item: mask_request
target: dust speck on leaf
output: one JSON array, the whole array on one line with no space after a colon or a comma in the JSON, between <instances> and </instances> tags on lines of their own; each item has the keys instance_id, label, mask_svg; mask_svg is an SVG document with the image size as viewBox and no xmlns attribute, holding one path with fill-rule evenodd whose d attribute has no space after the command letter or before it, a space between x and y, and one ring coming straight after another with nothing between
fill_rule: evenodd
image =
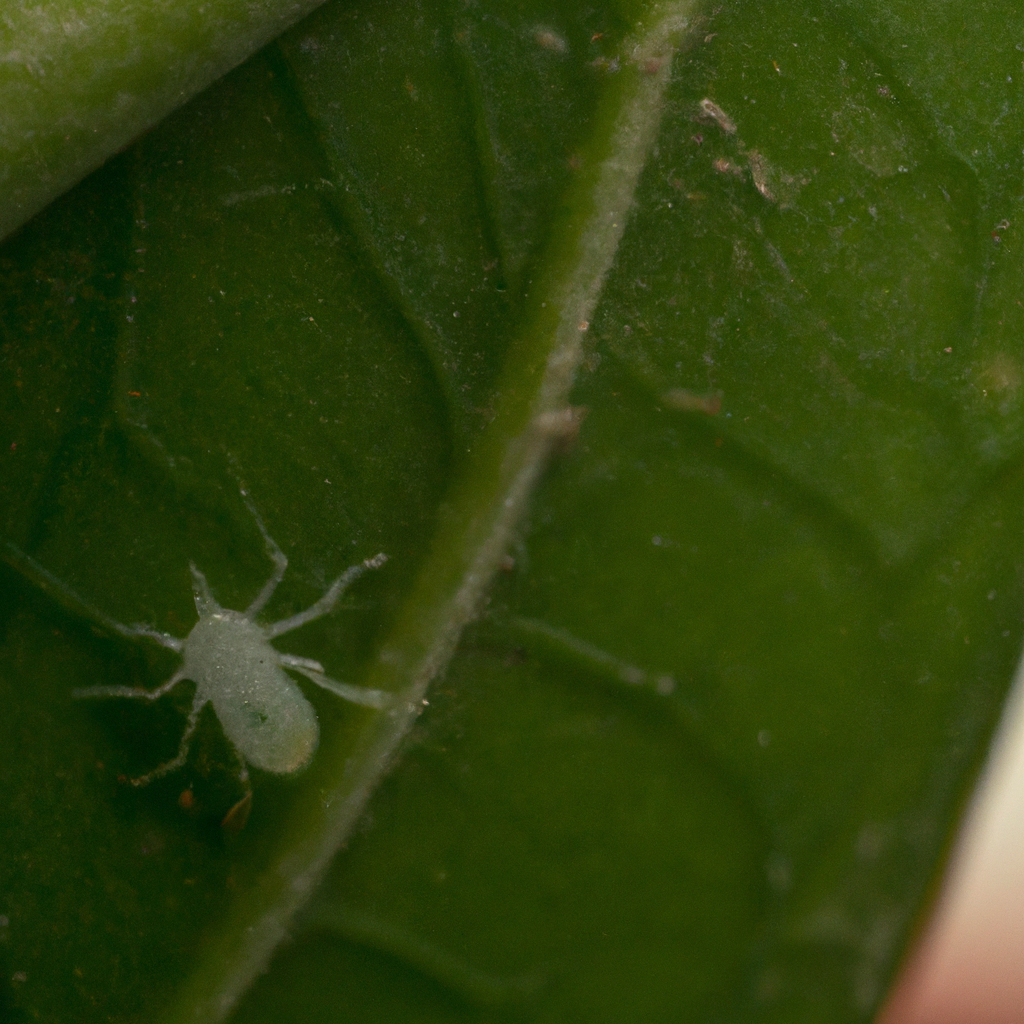
<instances>
[{"instance_id":1,"label":"dust speck on leaf","mask_svg":"<svg viewBox=\"0 0 1024 1024\"><path fill-rule=\"evenodd\" d=\"M662 396L662 401L666 407L685 412L697 412L712 416L716 415L720 412L722 404L722 396L718 394L698 394L679 387L665 392Z\"/></svg>"},{"instance_id":2,"label":"dust speck on leaf","mask_svg":"<svg viewBox=\"0 0 1024 1024\"><path fill-rule=\"evenodd\" d=\"M560 53L566 52L568 48L567 42L563 36L549 28L537 28L534 32L533 38L536 45L543 49L553 52Z\"/></svg>"},{"instance_id":3,"label":"dust speck on leaf","mask_svg":"<svg viewBox=\"0 0 1024 1024\"><path fill-rule=\"evenodd\" d=\"M719 105L709 98L705 98L700 101L697 118L704 123L717 125L724 132L731 135L736 134L737 128L735 123Z\"/></svg>"}]
</instances>

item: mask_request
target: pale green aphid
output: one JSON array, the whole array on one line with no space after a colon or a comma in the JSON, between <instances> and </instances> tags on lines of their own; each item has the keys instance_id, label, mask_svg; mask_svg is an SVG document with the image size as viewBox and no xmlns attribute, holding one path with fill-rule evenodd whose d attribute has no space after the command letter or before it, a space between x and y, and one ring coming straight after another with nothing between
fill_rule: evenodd
<instances>
[{"instance_id":1,"label":"pale green aphid","mask_svg":"<svg viewBox=\"0 0 1024 1024\"><path fill-rule=\"evenodd\" d=\"M318 746L319 728L314 709L285 669L291 670L348 701L379 709L389 704L390 694L329 679L319 661L279 652L270 644L273 639L330 613L347 587L365 571L382 566L388 557L381 553L345 570L312 607L275 623L260 626L255 620L271 599L287 568L287 558L270 535L245 491L241 493L263 536L275 570L245 612L222 608L213 596L203 573L190 562L198 621L184 640L143 625L125 625L103 615L23 552L8 546L14 560L43 586L56 588L68 603L124 637L150 639L182 655L182 666L165 682L154 690L120 686L95 686L72 691L75 698L114 697L157 700L186 678L196 684L195 695L176 757L130 782L139 787L182 766L187 759L190 741L203 707L210 703L242 763L241 779L247 782L246 764L276 774L291 774L309 763Z\"/></svg>"}]
</instances>

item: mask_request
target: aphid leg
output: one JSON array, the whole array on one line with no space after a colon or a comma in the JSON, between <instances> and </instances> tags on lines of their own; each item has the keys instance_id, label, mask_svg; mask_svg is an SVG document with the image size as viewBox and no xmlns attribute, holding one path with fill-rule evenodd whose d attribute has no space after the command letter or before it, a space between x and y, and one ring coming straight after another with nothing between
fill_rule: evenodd
<instances>
[{"instance_id":1,"label":"aphid leg","mask_svg":"<svg viewBox=\"0 0 1024 1024\"><path fill-rule=\"evenodd\" d=\"M316 660L288 654L279 653L279 661L282 666L288 668L303 669L307 669L311 671L323 673L324 669L323 665Z\"/></svg>"},{"instance_id":2,"label":"aphid leg","mask_svg":"<svg viewBox=\"0 0 1024 1024\"><path fill-rule=\"evenodd\" d=\"M241 495L248 509L252 515L263 537L267 553L274 564L274 570L255 599L245 611L245 616L251 620L266 606L285 574L288 564L287 557L269 533L248 493L242 487Z\"/></svg>"},{"instance_id":3,"label":"aphid leg","mask_svg":"<svg viewBox=\"0 0 1024 1024\"><path fill-rule=\"evenodd\" d=\"M189 566L193 579L194 600L199 617L203 618L218 610L220 606L214 597L204 574L194 563L190 561Z\"/></svg>"},{"instance_id":4,"label":"aphid leg","mask_svg":"<svg viewBox=\"0 0 1024 1024\"><path fill-rule=\"evenodd\" d=\"M79 688L72 691L72 697L76 699L100 697L124 697L140 699L155 700L170 692L185 677L183 671L179 670L166 681L154 690L146 690L140 687L118 686L99 686Z\"/></svg>"},{"instance_id":5,"label":"aphid leg","mask_svg":"<svg viewBox=\"0 0 1024 1024\"><path fill-rule=\"evenodd\" d=\"M387 561L387 555L380 553L375 556L349 568L339 576L321 598L307 609L288 618L264 627L263 631L267 639L272 639L326 615L333 609L341 595L350 584L367 570L378 568Z\"/></svg>"},{"instance_id":6,"label":"aphid leg","mask_svg":"<svg viewBox=\"0 0 1024 1024\"><path fill-rule=\"evenodd\" d=\"M283 660L292 656L284 655L281 661L282 665L293 669L321 687L350 702L377 709L387 708L392 702L394 695L382 690L371 689L337 681L324 675L322 671L311 670L304 665L294 663L305 659Z\"/></svg>"},{"instance_id":7,"label":"aphid leg","mask_svg":"<svg viewBox=\"0 0 1024 1024\"><path fill-rule=\"evenodd\" d=\"M196 728L201 710L208 701L196 699L193 703L181 740L177 754L174 758L142 776L131 780L131 784L136 787L141 787L147 785L153 780L162 776L182 766L187 760L191 738Z\"/></svg>"},{"instance_id":8,"label":"aphid leg","mask_svg":"<svg viewBox=\"0 0 1024 1024\"><path fill-rule=\"evenodd\" d=\"M143 624L132 624L126 628L125 636L132 637L141 637L151 639L163 646L180 653L183 649L185 643L180 639L170 634L159 631Z\"/></svg>"},{"instance_id":9,"label":"aphid leg","mask_svg":"<svg viewBox=\"0 0 1024 1024\"><path fill-rule=\"evenodd\" d=\"M112 619L87 601L67 584L56 577L16 545L8 541L2 550L2 555L5 560L44 591L50 593L69 610L91 620L106 630L128 638L146 638L154 640L164 646L180 652L182 648L182 641L170 635L146 626L137 624L129 626Z\"/></svg>"}]
</instances>

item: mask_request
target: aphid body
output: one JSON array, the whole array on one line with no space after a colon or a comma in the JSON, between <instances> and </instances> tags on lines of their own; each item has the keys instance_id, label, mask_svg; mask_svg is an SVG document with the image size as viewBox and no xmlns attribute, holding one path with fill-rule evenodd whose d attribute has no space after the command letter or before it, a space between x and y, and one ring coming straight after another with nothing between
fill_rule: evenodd
<instances>
[{"instance_id":1,"label":"aphid body","mask_svg":"<svg viewBox=\"0 0 1024 1024\"><path fill-rule=\"evenodd\" d=\"M318 746L319 728L315 712L294 681L282 670L278 653L264 636L260 627L239 612L221 609L202 616L183 643L181 676L196 682L195 705L211 703L226 736L248 764L273 773L288 774L308 764Z\"/></svg>"},{"instance_id":2,"label":"aphid body","mask_svg":"<svg viewBox=\"0 0 1024 1024\"><path fill-rule=\"evenodd\" d=\"M325 676L323 666L315 660L278 652L270 640L330 613L347 586L367 569L378 568L388 559L383 553L345 570L312 607L275 623L261 625L256 621L286 573L287 558L266 529L247 493L241 493L263 536L274 571L250 606L244 612L222 608L213 596L203 572L190 563L198 621L184 640L143 625L125 625L107 617L20 550L8 544L9 558L45 589L55 589L64 602L122 636L154 641L182 655L182 665L165 683L153 690L124 686L95 686L72 691L75 698L117 697L157 700L186 678L197 684L194 698L176 757L131 782L139 787L185 764L190 742L204 705L211 704L241 763L241 780L248 782L247 764L277 774L291 774L309 763L318 746L319 728L314 709L285 669L293 671L346 700L379 709L389 705L389 693L343 683Z\"/></svg>"}]
</instances>

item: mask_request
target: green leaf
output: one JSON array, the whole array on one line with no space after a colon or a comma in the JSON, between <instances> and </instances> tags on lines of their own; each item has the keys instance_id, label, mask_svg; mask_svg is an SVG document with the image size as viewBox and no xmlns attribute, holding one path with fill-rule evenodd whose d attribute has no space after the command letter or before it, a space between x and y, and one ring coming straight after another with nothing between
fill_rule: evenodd
<instances>
[{"instance_id":1,"label":"green leaf","mask_svg":"<svg viewBox=\"0 0 1024 1024\"><path fill-rule=\"evenodd\" d=\"M1020 303L1021 56L1004 31L1009 5L979 7L972 26L904 4L692 8L687 4L329 4L174 114L8 240L1 250L3 572L0 749L0 1012L5 1020L322 1021L870 1020L900 960L986 746L1021 646L1024 575ZM184 638L195 622L189 562L202 570L223 607L246 609L271 573L260 520L290 560L263 620L282 620L313 604L346 568L385 551L388 563L360 577L333 612L274 641L279 650L321 663L329 677L395 694L384 711L357 706L300 679L320 721L320 750L293 776L251 771L252 812L243 822L249 784L211 705L202 711L185 766L141 788L125 784L175 756L193 696L188 682L158 701L74 701L81 686L156 687L175 672L178 656L110 625L141 623Z\"/></svg>"},{"instance_id":2,"label":"green leaf","mask_svg":"<svg viewBox=\"0 0 1024 1024\"><path fill-rule=\"evenodd\" d=\"M0 19L0 154L0 239L19 227L51 201L186 100L195 95L323 1L319 0L206 0L201 4L152 0L136 4L111 4L98 0L42 5L26 0L10 0Z\"/></svg>"}]
</instances>

